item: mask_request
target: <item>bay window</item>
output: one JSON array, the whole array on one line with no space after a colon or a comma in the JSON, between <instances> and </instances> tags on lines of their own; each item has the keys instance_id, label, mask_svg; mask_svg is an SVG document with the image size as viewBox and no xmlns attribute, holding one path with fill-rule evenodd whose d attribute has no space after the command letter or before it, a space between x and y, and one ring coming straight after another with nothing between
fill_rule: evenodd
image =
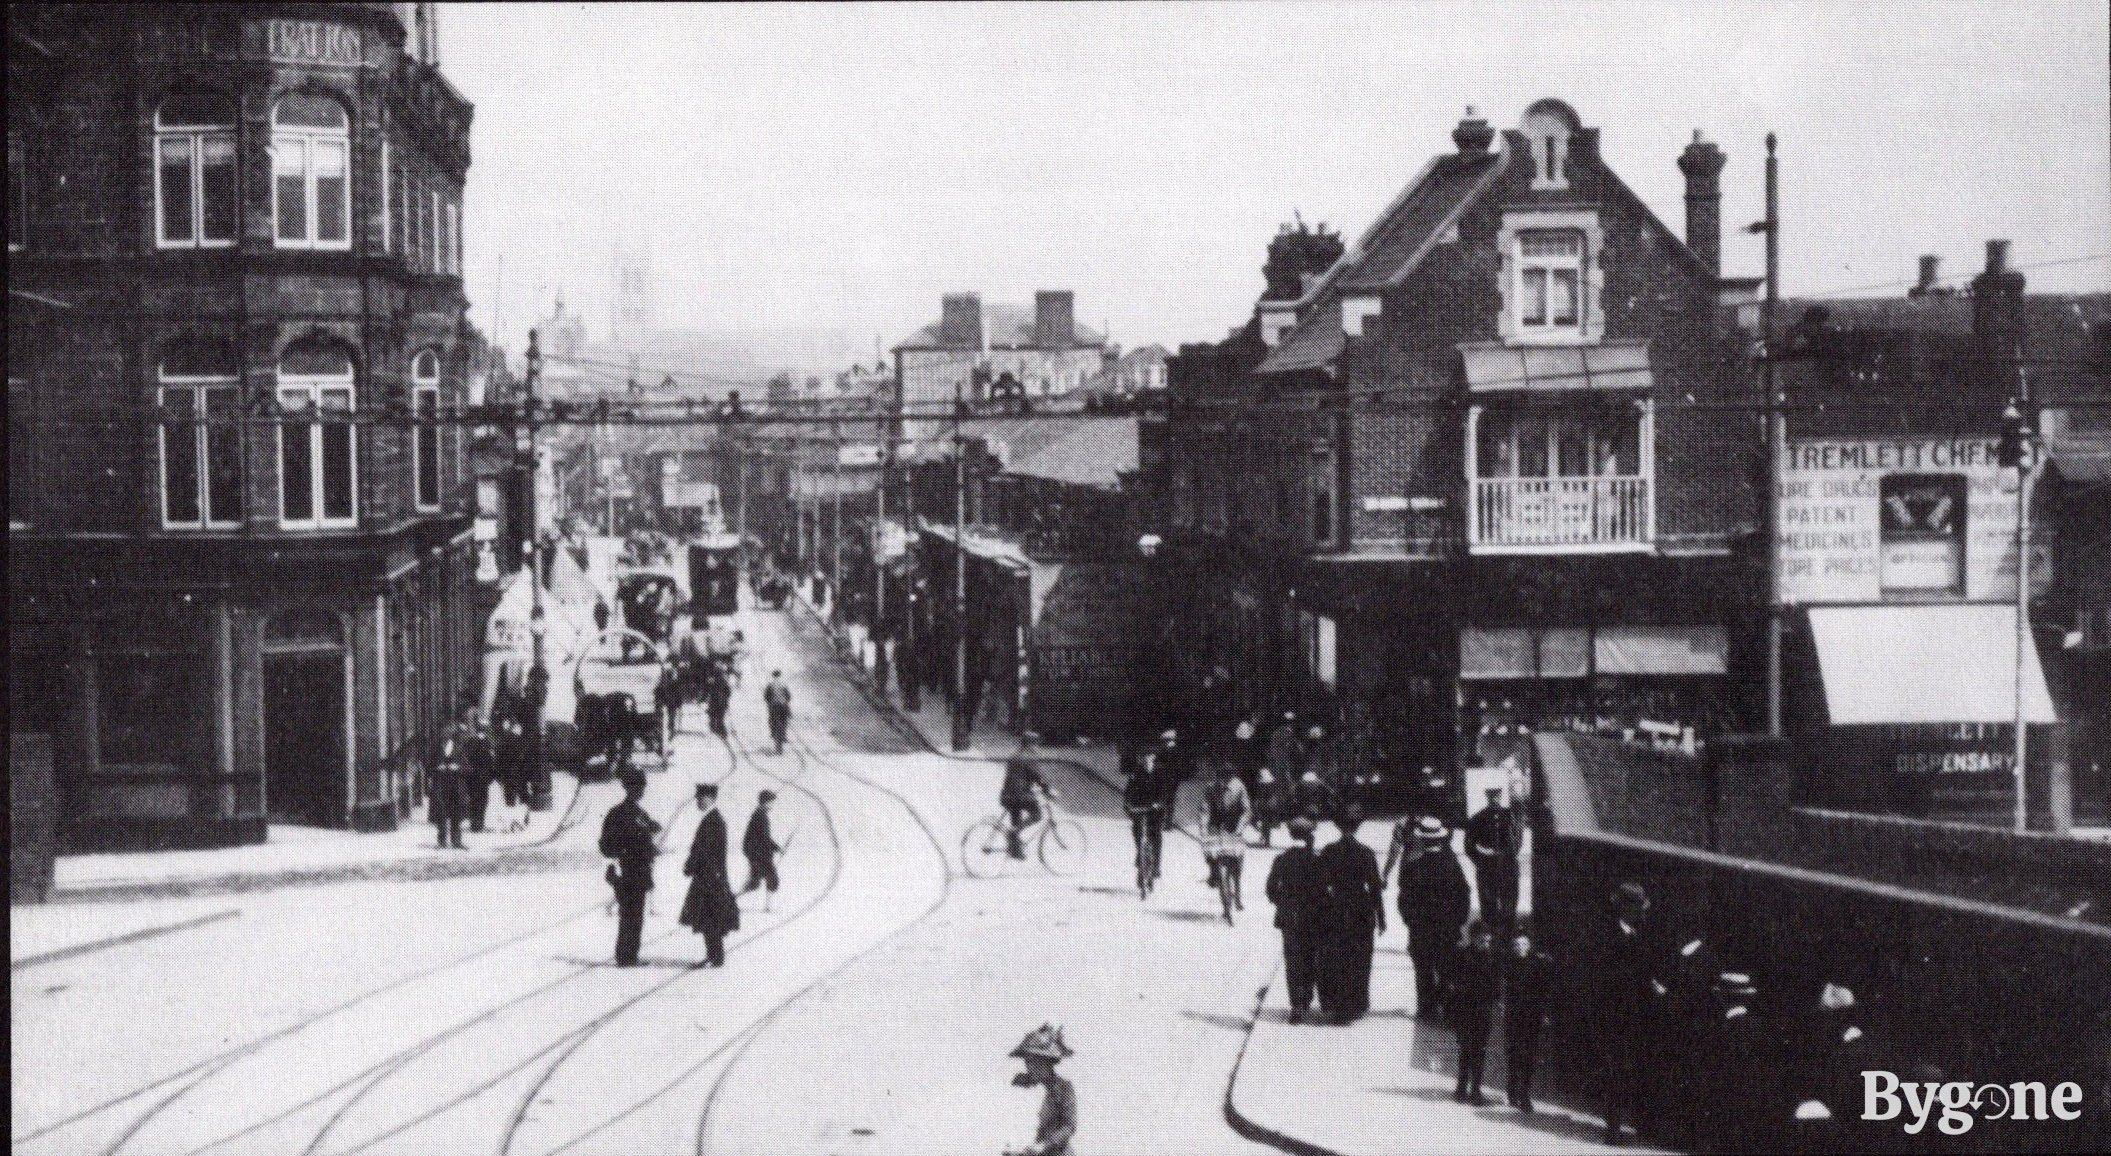
<instances>
[{"instance_id":1,"label":"bay window","mask_svg":"<svg viewBox=\"0 0 2111 1156\"><path fill-rule=\"evenodd\" d=\"M232 346L224 341L173 341L165 348L158 365L158 402L164 418L158 431L163 525L167 528L229 528L239 526L242 518L242 463L238 371Z\"/></svg>"},{"instance_id":2,"label":"bay window","mask_svg":"<svg viewBox=\"0 0 2111 1156\"><path fill-rule=\"evenodd\" d=\"M274 106L271 148L275 237L280 248L346 249L350 247L349 127L345 109L334 100L320 95L294 94L283 98Z\"/></svg>"},{"instance_id":3,"label":"bay window","mask_svg":"<svg viewBox=\"0 0 2111 1156\"><path fill-rule=\"evenodd\" d=\"M441 503L441 431L438 424L440 389L439 358L433 350L424 350L417 355L413 365L413 452L415 503L420 510L437 509Z\"/></svg>"},{"instance_id":4,"label":"bay window","mask_svg":"<svg viewBox=\"0 0 2111 1156\"><path fill-rule=\"evenodd\" d=\"M157 247L166 248L226 247L234 244L238 219L236 128L232 103L218 96L169 96L155 112L155 202Z\"/></svg>"},{"instance_id":5,"label":"bay window","mask_svg":"<svg viewBox=\"0 0 2111 1156\"><path fill-rule=\"evenodd\" d=\"M349 527L356 524L356 431L352 422L356 395L351 359L340 347L320 342L305 342L289 348L279 361L278 398L282 416L279 427L280 523L289 528Z\"/></svg>"}]
</instances>

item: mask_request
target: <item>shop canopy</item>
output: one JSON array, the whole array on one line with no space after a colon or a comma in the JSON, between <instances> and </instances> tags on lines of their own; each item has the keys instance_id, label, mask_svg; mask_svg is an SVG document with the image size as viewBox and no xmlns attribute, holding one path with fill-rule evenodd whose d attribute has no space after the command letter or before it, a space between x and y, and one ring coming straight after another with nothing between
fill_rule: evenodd
<instances>
[{"instance_id":1,"label":"shop canopy","mask_svg":"<svg viewBox=\"0 0 2111 1156\"><path fill-rule=\"evenodd\" d=\"M2016 717L2017 625L2015 607L2001 604L1952 604L1948 605L1816 607L1808 611L1820 665L1828 711L1833 725L1899 724L2013 723ZM2028 723L2049 724L2056 720L2033 641L2026 637L2023 649L2023 713Z\"/></svg>"},{"instance_id":2,"label":"shop canopy","mask_svg":"<svg viewBox=\"0 0 2111 1156\"><path fill-rule=\"evenodd\" d=\"M1468 343L1459 345L1469 389L1474 392L1650 389L1653 383L1647 344L1639 341L1612 341L1592 346L1524 346L1483 343Z\"/></svg>"}]
</instances>

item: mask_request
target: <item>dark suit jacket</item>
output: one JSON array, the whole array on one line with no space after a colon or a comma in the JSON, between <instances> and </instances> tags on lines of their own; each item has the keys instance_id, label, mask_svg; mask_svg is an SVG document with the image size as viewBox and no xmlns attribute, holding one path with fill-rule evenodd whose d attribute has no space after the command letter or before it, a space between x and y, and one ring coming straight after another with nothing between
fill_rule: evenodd
<instances>
[{"instance_id":1,"label":"dark suit jacket","mask_svg":"<svg viewBox=\"0 0 2111 1156\"><path fill-rule=\"evenodd\" d=\"M722 814L713 808L700 822L684 867L691 880L680 918L682 924L707 933L721 933L739 928L739 916L727 869L728 832Z\"/></svg>"}]
</instances>

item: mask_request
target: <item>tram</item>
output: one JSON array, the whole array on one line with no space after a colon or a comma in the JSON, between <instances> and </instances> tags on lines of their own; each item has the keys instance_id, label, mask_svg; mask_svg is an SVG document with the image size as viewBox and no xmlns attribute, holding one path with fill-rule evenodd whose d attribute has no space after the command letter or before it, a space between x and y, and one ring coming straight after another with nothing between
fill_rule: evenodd
<instances>
[{"instance_id":1,"label":"tram","mask_svg":"<svg viewBox=\"0 0 2111 1156\"><path fill-rule=\"evenodd\" d=\"M731 616L738 612L743 558L743 543L737 535L720 530L692 540L688 547L688 561L691 616L694 628L699 631L708 630L711 617Z\"/></svg>"}]
</instances>

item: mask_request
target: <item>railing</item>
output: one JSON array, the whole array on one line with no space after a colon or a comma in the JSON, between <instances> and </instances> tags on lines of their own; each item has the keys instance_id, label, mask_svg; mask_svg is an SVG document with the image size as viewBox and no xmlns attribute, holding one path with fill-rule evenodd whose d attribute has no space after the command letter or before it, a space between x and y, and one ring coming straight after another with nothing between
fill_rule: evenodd
<instances>
[{"instance_id":1,"label":"railing","mask_svg":"<svg viewBox=\"0 0 2111 1156\"><path fill-rule=\"evenodd\" d=\"M1647 546L1653 539L1651 479L1643 476L1484 478L1472 480L1473 507L1471 520L1473 548L1560 549Z\"/></svg>"}]
</instances>

